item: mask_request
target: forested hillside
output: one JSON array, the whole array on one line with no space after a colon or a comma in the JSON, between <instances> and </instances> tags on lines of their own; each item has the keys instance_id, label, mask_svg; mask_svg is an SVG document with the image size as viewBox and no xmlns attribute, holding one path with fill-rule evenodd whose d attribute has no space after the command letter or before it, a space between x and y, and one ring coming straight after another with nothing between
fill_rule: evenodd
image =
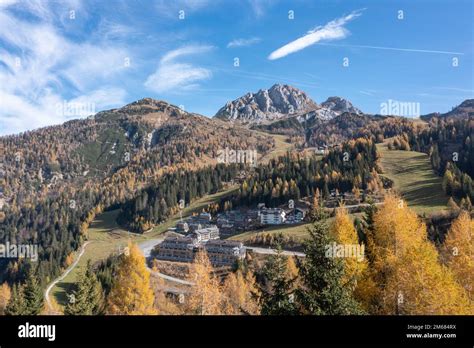
<instances>
[{"instance_id":1,"label":"forested hillside","mask_svg":"<svg viewBox=\"0 0 474 348\"><path fill-rule=\"evenodd\" d=\"M102 112L89 119L72 121L59 126L50 127L13 136L1 137L0 141L5 151L4 172L2 179L2 210L0 214L0 239L19 244L38 243L40 260L36 269L40 278L45 282L51 279L64 267L68 255L84 241L86 228L96 213L123 203L132 198L141 190L159 179L163 174L177 170L193 170L218 162L218 152L226 148L255 151L262 155L271 150L274 145L273 138L254 134L249 130L198 115L185 112L170 104L150 99L144 99L121 108ZM25 279L25 273L29 268L28 261L3 258L0 262L0 277L11 281Z\"/></svg>"}]
</instances>

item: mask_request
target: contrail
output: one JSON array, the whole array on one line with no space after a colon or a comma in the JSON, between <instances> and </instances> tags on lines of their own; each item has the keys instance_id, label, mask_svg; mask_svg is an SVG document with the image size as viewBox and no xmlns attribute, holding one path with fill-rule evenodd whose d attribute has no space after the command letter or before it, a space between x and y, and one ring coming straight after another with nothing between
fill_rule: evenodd
<instances>
[{"instance_id":1,"label":"contrail","mask_svg":"<svg viewBox=\"0 0 474 348\"><path fill-rule=\"evenodd\" d=\"M430 53L440 54L459 55L464 55L464 53L460 52L443 51L435 50L427 50L407 48L402 48L388 47L378 46L358 45L340 44L320 43L315 44L318 45L332 46L341 47L362 48L375 49L384 50L403 51L407 52Z\"/></svg>"}]
</instances>

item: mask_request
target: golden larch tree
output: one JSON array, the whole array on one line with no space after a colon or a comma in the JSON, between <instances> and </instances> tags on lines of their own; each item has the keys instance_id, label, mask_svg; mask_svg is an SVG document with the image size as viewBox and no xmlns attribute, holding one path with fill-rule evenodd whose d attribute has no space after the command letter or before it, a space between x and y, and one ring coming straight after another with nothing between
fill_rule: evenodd
<instances>
[{"instance_id":1,"label":"golden larch tree","mask_svg":"<svg viewBox=\"0 0 474 348\"><path fill-rule=\"evenodd\" d=\"M184 294L179 295L177 299L174 299L167 296L165 290L166 286L164 278L158 277L152 277L152 285L155 295L155 307L160 315L179 315L183 314L183 304L179 302L182 298L184 302L186 297Z\"/></svg>"},{"instance_id":2,"label":"golden larch tree","mask_svg":"<svg viewBox=\"0 0 474 348\"><path fill-rule=\"evenodd\" d=\"M129 242L126 252L122 255L119 263L117 273L114 278L112 288L108 297L108 314L138 315L157 314L154 305L154 296L150 281L150 274L146 267L145 258L136 244Z\"/></svg>"},{"instance_id":3,"label":"golden larch tree","mask_svg":"<svg viewBox=\"0 0 474 348\"><path fill-rule=\"evenodd\" d=\"M260 314L260 310L258 302L258 293L259 291L253 274L249 272L244 276L239 269L237 272L229 274L224 282L222 291L224 296L223 303L223 313L230 315L248 314L255 315Z\"/></svg>"},{"instance_id":4,"label":"golden larch tree","mask_svg":"<svg viewBox=\"0 0 474 348\"><path fill-rule=\"evenodd\" d=\"M374 216L374 234L369 236L368 244L371 248L370 253L373 257L371 274L377 286L371 312L379 314L465 314L470 313L472 309L466 292L455 280L453 275L448 268L440 264L438 260L439 256L435 247L427 238L426 227L414 212L410 210L400 198L389 194Z\"/></svg>"},{"instance_id":5,"label":"golden larch tree","mask_svg":"<svg viewBox=\"0 0 474 348\"><path fill-rule=\"evenodd\" d=\"M9 302L11 297L11 290L9 285L5 281L0 287L0 315L4 315L4 313L5 309Z\"/></svg>"},{"instance_id":6,"label":"golden larch tree","mask_svg":"<svg viewBox=\"0 0 474 348\"><path fill-rule=\"evenodd\" d=\"M192 266L190 272L189 280L195 284L191 288L191 292L187 302L186 302L188 314L206 315L216 315L223 314L222 309L223 297L219 280L213 273L213 268L207 254L204 250L200 250L196 255Z\"/></svg>"},{"instance_id":7,"label":"golden larch tree","mask_svg":"<svg viewBox=\"0 0 474 348\"><path fill-rule=\"evenodd\" d=\"M468 293L471 301L474 301L474 222L467 211L462 211L456 220L452 224L446 236L442 250L443 261L454 274L456 279L464 288Z\"/></svg>"},{"instance_id":8,"label":"golden larch tree","mask_svg":"<svg viewBox=\"0 0 474 348\"><path fill-rule=\"evenodd\" d=\"M335 219L333 221L330 227L331 232L340 245L351 246L353 250L361 251L361 253L365 251L365 246L359 243L357 232L345 208L340 206L336 211ZM343 281L344 285L347 285L354 289L356 288L358 282L367 268L367 262L364 254L360 255L348 255L344 258L345 274Z\"/></svg>"}]
</instances>

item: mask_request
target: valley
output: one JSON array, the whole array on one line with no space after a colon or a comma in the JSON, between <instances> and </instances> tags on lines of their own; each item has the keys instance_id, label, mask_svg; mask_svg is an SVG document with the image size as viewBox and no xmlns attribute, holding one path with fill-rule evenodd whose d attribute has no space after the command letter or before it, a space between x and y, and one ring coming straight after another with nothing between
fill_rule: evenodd
<instances>
[{"instance_id":1,"label":"valley","mask_svg":"<svg viewBox=\"0 0 474 348\"><path fill-rule=\"evenodd\" d=\"M165 270L153 270L150 274L160 312L182 313L181 296L192 296L193 290L188 288L196 259L204 252L208 255L212 274L222 281L232 278L237 269L246 269L260 276L273 261L283 257L306 258L316 237L308 229L320 228L332 230L329 238L334 238L343 225L352 233L350 243L366 243L371 215L384 210L385 203L400 196L417 216L429 222L431 239L442 241L452 221L461 214L456 206L471 210L472 182L464 171L469 171L470 146L468 113L471 104L465 101L459 108L459 118L455 108L447 116L437 115L423 121L396 116L365 114L344 98L332 97L318 105L303 92L287 85L274 85L269 89L246 95L227 104L212 118L190 113L166 102L145 98L116 109L103 111L90 118L36 131L27 136L0 138L10 152L23 155L6 157L7 187L2 198L4 208L2 234L17 235L15 226L20 226L23 238L36 238L41 250L38 275L46 290L46 300L49 313L66 312L75 306L68 301L68 295L76 293L86 274L94 270L106 294L117 284L114 279L117 265L124 260L123 252L128 245L137 246L149 256L148 270L157 261ZM27 261L4 264L9 271L2 274L5 279L20 279L30 266ZM257 153L257 163L248 163L240 157L232 157L231 152ZM460 151L461 163L450 163L449 151ZM440 135L440 127L447 127L452 131ZM22 151L22 146L31 146L34 150ZM55 146L41 147L45 142L52 142ZM220 159L223 150L227 155Z\"/></svg>"}]
</instances>

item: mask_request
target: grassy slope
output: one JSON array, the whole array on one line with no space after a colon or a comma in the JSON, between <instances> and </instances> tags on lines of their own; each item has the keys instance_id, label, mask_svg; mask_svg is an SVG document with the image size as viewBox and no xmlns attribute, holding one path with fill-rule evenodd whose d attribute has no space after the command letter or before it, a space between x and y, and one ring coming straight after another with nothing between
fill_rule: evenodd
<instances>
[{"instance_id":1,"label":"grassy slope","mask_svg":"<svg viewBox=\"0 0 474 348\"><path fill-rule=\"evenodd\" d=\"M423 153L411 151L388 150L386 141L385 143L376 145L382 157L381 162L385 176L394 181L395 189L400 192L410 207L420 214L424 213L428 214L445 209L448 199L441 187L442 179L435 174L431 166L428 155Z\"/></svg>"},{"instance_id":2,"label":"grassy slope","mask_svg":"<svg viewBox=\"0 0 474 348\"><path fill-rule=\"evenodd\" d=\"M275 148L270 152L258 159L259 163L268 163L269 160L280 156L284 156L288 151L294 148L293 144L287 142L288 137L284 135L271 134L259 131L252 130L257 134L268 136L272 137L275 141Z\"/></svg>"},{"instance_id":3,"label":"grassy slope","mask_svg":"<svg viewBox=\"0 0 474 348\"><path fill-rule=\"evenodd\" d=\"M280 225L268 227L257 231L250 231L246 232L233 236L228 239L232 240L245 241L256 235L266 233L276 234L281 233L285 235L292 236L298 240L302 240L308 238L308 233L307 228L311 225L308 223L302 223L304 224L292 225Z\"/></svg>"},{"instance_id":4,"label":"grassy slope","mask_svg":"<svg viewBox=\"0 0 474 348\"><path fill-rule=\"evenodd\" d=\"M271 226L261 229L257 230L249 231L230 237L229 239L234 240L238 240L244 242L259 234L267 233L276 234L281 233L284 235L293 237L297 240L301 241L308 238L309 236L308 228L311 228L311 223L306 222L301 224L289 225L279 225ZM357 216L360 219L362 219L364 215L363 213L355 213L350 215L354 220ZM331 224L335 217L329 217L328 220L328 224Z\"/></svg>"}]
</instances>

